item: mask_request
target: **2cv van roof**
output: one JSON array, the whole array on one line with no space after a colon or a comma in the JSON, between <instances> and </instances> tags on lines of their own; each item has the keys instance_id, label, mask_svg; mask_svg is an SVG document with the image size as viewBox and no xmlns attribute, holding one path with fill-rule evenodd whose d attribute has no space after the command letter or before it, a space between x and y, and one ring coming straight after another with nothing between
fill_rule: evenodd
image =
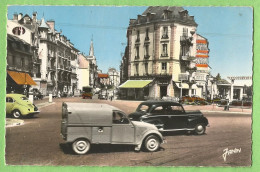
<instances>
[{"instance_id":1,"label":"2cv van roof","mask_svg":"<svg viewBox=\"0 0 260 172\"><path fill-rule=\"evenodd\" d=\"M91 126L111 126L112 124L112 114L114 110L121 110L113 106L107 104L89 103L64 103L65 106L67 106L68 116L68 124L82 125Z\"/></svg>"}]
</instances>

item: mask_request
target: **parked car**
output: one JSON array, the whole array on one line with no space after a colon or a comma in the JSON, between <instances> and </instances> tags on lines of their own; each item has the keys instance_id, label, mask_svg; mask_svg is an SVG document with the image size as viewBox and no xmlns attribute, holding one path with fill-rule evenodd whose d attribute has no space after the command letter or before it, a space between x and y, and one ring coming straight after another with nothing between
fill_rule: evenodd
<instances>
[{"instance_id":1,"label":"parked car","mask_svg":"<svg viewBox=\"0 0 260 172\"><path fill-rule=\"evenodd\" d=\"M39 111L37 107L29 101L27 97L21 94L7 94L6 97L6 112L7 114L11 114L13 118L21 118L25 116L29 116L31 117L36 114L40 112Z\"/></svg>"},{"instance_id":2,"label":"parked car","mask_svg":"<svg viewBox=\"0 0 260 172\"><path fill-rule=\"evenodd\" d=\"M34 88L33 91L34 100L43 99L43 96L41 92L36 88Z\"/></svg>"},{"instance_id":3,"label":"parked car","mask_svg":"<svg viewBox=\"0 0 260 172\"><path fill-rule=\"evenodd\" d=\"M108 98L108 94L104 91L100 93L99 92L98 99L103 99L107 100Z\"/></svg>"},{"instance_id":4,"label":"parked car","mask_svg":"<svg viewBox=\"0 0 260 172\"><path fill-rule=\"evenodd\" d=\"M193 131L197 134L199 135L204 134L206 130L206 126L209 124L207 118L203 116L203 115L200 111L196 111L186 112L181 104L179 103L168 101L145 101L147 102L143 102L139 105L134 113L129 114L129 118L133 121L141 121L153 124L162 132L175 131Z\"/></svg>"},{"instance_id":5,"label":"parked car","mask_svg":"<svg viewBox=\"0 0 260 172\"><path fill-rule=\"evenodd\" d=\"M67 143L71 143L73 151L77 154L85 154L90 150L91 144L118 144L135 145L135 150L138 151L141 149L142 145L149 151L153 152L159 149L160 145L163 141L162 135L154 125L142 122L134 121L130 121L124 113L120 110L112 106L106 104L86 103L63 103L62 108L61 134L63 138Z\"/></svg>"}]
</instances>

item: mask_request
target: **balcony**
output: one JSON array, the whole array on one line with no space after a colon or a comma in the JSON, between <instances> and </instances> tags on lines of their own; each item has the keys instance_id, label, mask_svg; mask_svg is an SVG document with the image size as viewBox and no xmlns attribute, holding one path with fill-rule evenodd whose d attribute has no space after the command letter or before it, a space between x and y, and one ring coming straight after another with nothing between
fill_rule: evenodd
<instances>
[{"instance_id":1,"label":"balcony","mask_svg":"<svg viewBox=\"0 0 260 172\"><path fill-rule=\"evenodd\" d=\"M144 59L146 59L146 60L150 58L150 55L144 55Z\"/></svg>"},{"instance_id":2,"label":"balcony","mask_svg":"<svg viewBox=\"0 0 260 172\"><path fill-rule=\"evenodd\" d=\"M181 60L186 61L192 61L196 59L196 57L187 55L183 56L185 55L181 55Z\"/></svg>"},{"instance_id":3,"label":"balcony","mask_svg":"<svg viewBox=\"0 0 260 172\"><path fill-rule=\"evenodd\" d=\"M150 40L149 37L145 37L145 41L148 42Z\"/></svg>"},{"instance_id":4,"label":"balcony","mask_svg":"<svg viewBox=\"0 0 260 172\"><path fill-rule=\"evenodd\" d=\"M168 34L163 34L161 38L162 39L169 39Z\"/></svg>"},{"instance_id":5,"label":"balcony","mask_svg":"<svg viewBox=\"0 0 260 172\"><path fill-rule=\"evenodd\" d=\"M192 46L193 44L192 43L193 37L184 36L180 36L180 39L181 45L185 45Z\"/></svg>"},{"instance_id":6,"label":"balcony","mask_svg":"<svg viewBox=\"0 0 260 172\"><path fill-rule=\"evenodd\" d=\"M168 57L168 53L163 53L162 55L161 53L161 57Z\"/></svg>"}]
</instances>

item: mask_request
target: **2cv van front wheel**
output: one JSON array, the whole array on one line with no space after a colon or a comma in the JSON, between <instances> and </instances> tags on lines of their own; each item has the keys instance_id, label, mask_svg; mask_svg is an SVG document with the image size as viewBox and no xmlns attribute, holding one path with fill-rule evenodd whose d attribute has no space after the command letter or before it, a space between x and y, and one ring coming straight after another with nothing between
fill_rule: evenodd
<instances>
[{"instance_id":1,"label":"2cv van front wheel","mask_svg":"<svg viewBox=\"0 0 260 172\"><path fill-rule=\"evenodd\" d=\"M90 150L91 145L89 141L85 139L79 139L75 141L74 141L72 145L72 148L75 153L80 155L85 154Z\"/></svg>"},{"instance_id":2,"label":"2cv van front wheel","mask_svg":"<svg viewBox=\"0 0 260 172\"><path fill-rule=\"evenodd\" d=\"M152 152L156 151L158 150L160 146L160 142L158 137L154 135L151 135L146 138L144 144L146 145L144 145L146 150Z\"/></svg>"}]
</instances>

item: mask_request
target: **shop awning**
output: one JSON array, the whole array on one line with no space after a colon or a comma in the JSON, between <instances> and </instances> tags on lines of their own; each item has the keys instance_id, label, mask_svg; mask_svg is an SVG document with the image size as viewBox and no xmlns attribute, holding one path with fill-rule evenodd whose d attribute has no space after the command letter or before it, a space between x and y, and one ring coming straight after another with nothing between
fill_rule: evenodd
<instances>
[{"instance_id":1,"label":"shop awning","mask_svg":"<svg viewBox=\"0 0 260 172\"><path fill-rule=\"evenodd\" d=\"M119 88L142 88L144 87L153 81L154 80L127 80L126 82L119 86Z\"/></svg>"},{"instance_id":2,"label":"shop awning","mask_svg":"<svg viewBox=\"0 0 260 172\"><path fill-rule=\"evenodd\" d=\"M186 83L176 83L177 87L180 88L185 89L189 89L189 85ZM198 88L195 83L194 85L193 83L192 88L193 89L197 89Z\"/></svg>"},{"instance_id":3,"label":"shop awning","mask_svg":"<svg viewBox=\"0 0 260 172\"><path fill-rule=\"evenodd\" d=\"M34 81L29 74L20 72L11 71L7 71L10 77L19 85L37 85Z\"/></svg>"}]
</instances>

